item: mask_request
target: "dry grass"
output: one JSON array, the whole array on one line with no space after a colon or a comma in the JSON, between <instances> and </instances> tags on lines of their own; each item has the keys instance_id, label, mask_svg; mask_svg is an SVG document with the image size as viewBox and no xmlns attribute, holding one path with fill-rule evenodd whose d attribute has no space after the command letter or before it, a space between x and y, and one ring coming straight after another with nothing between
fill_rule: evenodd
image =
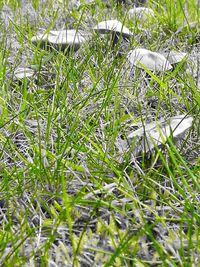
<instances>
[{"instance_id":1,"label":"dry grass","mask_svg":"<svg viewBox=\"0 0 200 267\"><path fill-rule=\"evenodd\" d=\"M7 1L0 5L0 62L0 82L1 86L0 99L1 116L0 121L0 215L1 219L0 244L0 266L198 266L200 261L199 218L200 189L199 184L200 171L199 110L200 106L199 49L199 27L186 27L180 31L182 23L198 20L199 14L199 4L191 0L191 6L184 6L182 0L177 1L176 6L170 1L147 3L156 12L156 18L150 22L146 21L137 26L123 14L130 6L116 6L113 0L111 7L97 0L87 4L70 3L68 8L66 1L48 1L48 4L36 1ZM127 135L137 128L138 123L149 122L185 113L193 117L192 127L176 141L171 140L161 148L155 148L154 153L140 154L134 151L142 146L138 140L128 140ZM173 49L188 53L186 64L179 64L170 72L160 75L145 72L136 68L131 68L126 61L126 54L134 47L143 47L159 52L168 52ZM31 44L31 38L41 29L58 29L65 28L79 28L89 33L86 43L75 53L71 52L66 54L52 50L43 50ZM134 39L120 41L113 47L109 38L92 33L91 28L106 18L117 18L134 32ZM32 79L15 80L14 73L18 67L30 67L36 71Z\"/></svg>"}]
</instances>

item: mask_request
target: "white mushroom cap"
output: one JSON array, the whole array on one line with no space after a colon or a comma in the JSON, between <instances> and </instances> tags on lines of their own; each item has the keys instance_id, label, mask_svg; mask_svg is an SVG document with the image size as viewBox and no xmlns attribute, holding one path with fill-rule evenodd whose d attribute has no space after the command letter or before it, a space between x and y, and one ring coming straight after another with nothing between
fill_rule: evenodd
<instances>
[{"instance_id":1,"label":"white mushroom cap","mask_svg":"<svg viewBox=\"0 0 200 267\"><path fill-rule=\"evenodd\" d=\"M170 63L170 64L174 65L172 64L176 64L180 62L185 58L186 58L187 54L187 53L172 51L168 52L170 53L165 54L165 56Z\"/></svg>"},{"instance_id":2,"label":"white mushroom cap","mask_svg":"<svg viewBox=\"0 0 200 267\"><path fill-rule=\"evenodd\" d=\"M131 36L133 35L128 28L123 25L122 23L117 20L106 20L108 21L103 21L99 23L98 24L98 25L94 27L95 32L104 33L102 34L112 32L120 33L124 36Z\"/></svg>"},{"instance_id":3,"label":"white mushroom cap","mask_svg":"<svg viewBox=\"0 0 200 267\"><path fill-rule=\"evenodd\" d=\"M74 46L74 48L76 51L85 40L84 36L79 32L77 30L73 29L68 30L66 29L67 30L53 31L53 30L46 34L39 34L38 36L34 36L32 39L32 42L36 44L37 44L40 40L43 45L46 41L49 45L57 47L58 46L62 48L60 49L64 49L69 46Z\"/></svg>"},{"instance_id":4,"label":"white mushroom cap","mask_svg":"<svg viewBox=\"0 0 200 267\"><path fill-rule=\"evenodd\" d=\"M18 80L26 78L30 78L35 74L34 70L31 69L27 67L24 68L20 67L16 69L14 73L15 78L20 79Z\"/></svg>"},{"instance_id":5,"label":"white mushroom cap","mask_svg":"<svg viewBox=\"0 0 200 267\"><path fill-rule=\"evenodd\" d=\"M160 54L146 49L140 48L133 50L128 53L127 57L130 63L135 66L143 69L146 68L150 70L151 71L155 71L162 72L167 70L171 70L173 68L171 64L169 62L164 56Z\"/></svg>"},{"instance_id":6,"label":"white mushroom cap","mask_svg":"<svg viewBox=\"0 0 200 267\"><path fill-rule=\"evenodd\" d=\"M39 44L38 43L38 42L45 43L47 40L48 34L39 34L37 35L32 37L31 42L35 45Z\"/></svg>"},{"instance_id":7,"label":"white mushroom cap","mask_svg":"<svg viewBox=\"0 0 200 267\"><path fill-rule=\"evenodd\" d=\"M145 20L151 17L155 17L155 13L154 12L151 8L141 7L135 7L131 9L128 12L128 16L129 18L133 18Z\"/></svg>"},{"instance_id":8,"label":"white mushroom cap","mask_svg":"<svg viewBox=\"0 0 200 267\"><path fill-rule=\"evenodd\" d=\"M33 36L31 40L33 44L37 45L38 42L42 42L43 43L48 41L48 37L51 36L55 38L57 36L58 36L60 31L52 30L48 31L50 32L43 34L45 33L41 33L35 36Z\"/></svg>"},{"instance_id":9,"label":"white mushroom cap","mask_svg":"<svg viewBox=\"0 0 200 267\"><path fill-rule=\"evenodd\" d=\"M77 45L82 43L83 41L84 43L85 38L79 33L74 29L70 29L72 30L65 30L57 31L56 33L52 34L49 35L48 38L49 43L56 44L64 44L73 45L73 44Z\"/></svg>"},{"instance_id":10,"label":"white mushroom cap","mask_svg":"<svg viewBox=\"0 0 200 267\"><path fill-rule=\"evenodd\" d=\"M144 139L144 144L143 142L145 152L151 151L154 147L155 145L159 147L160 146L165 143L168 137L172 134L174 138L178 137L182 134L188 129L192 126L193 119L191 116L187 118L186 114L182 114L184 115L175 116L168 119L170 120L165 120L163 119L159 121L150 123L139 129L129 134L127 137L131 139L137 136L140 137L141 135Z\"/></svg>"}]
</instances>

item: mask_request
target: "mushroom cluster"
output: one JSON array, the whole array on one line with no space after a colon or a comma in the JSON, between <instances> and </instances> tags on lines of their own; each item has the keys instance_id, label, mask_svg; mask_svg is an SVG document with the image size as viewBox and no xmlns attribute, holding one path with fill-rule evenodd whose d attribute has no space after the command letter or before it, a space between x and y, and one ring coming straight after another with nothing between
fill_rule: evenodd
<instances>
[{"instance_id":1,"label":"mushroom cluster","mask_svg":"<svg viewBox=\"0 0 200 267\"><path fill-rule=\"evenodd\" d=\"M132 140L135 136L143 137L143 152L150 152L155 146L159 147L166 142L167 138L172 134L177 137L188 129L192 124L192 117L188 117L184 114L179 116L172 117L167 121L156 121L141 128L129 134L127 139ZM173 51L163 54L151 51L145 48L134 48L128 52L126 59L132 69L133 66L137 68L150 71L158 74L173 70L174 65L182 61L186 58L187 54L179 52ZM66 49L76 51L86 42L86 34L77 29L63 29L65 30L56 31L52 30L38 35L32 38L32 43L41 46L42 48L46 48L46 46L52 47L59 50L65 51ZM93 32L102 35L108 35L112 36L112 40L119 40L119 37L124 38L127 40L134 37L134 34L121 22L115 19L111 20L100 21L96 26L93 27ZM149 18L155 17L155 14L153 10L145 7L134 7L128 11L128 18L131 19L147 20Z\"/></svg>"}]
</instances>

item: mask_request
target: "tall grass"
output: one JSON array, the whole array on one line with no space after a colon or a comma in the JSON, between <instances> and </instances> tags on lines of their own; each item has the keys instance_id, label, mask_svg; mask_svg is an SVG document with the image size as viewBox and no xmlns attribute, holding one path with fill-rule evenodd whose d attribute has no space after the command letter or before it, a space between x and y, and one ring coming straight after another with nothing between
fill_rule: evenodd
<instances>
[{"instance_id":1,"label":"tall grass","mask_svg":"<svg viewBox=\"0 0 200 267\"><path fill-rule=\"evenodd\" d=\"M187 7L184 0L176 1L151 1L148 5L155 11L156 17L153 22L146 21L136 27L125 14L125 7L116 5L114 0L109 10L101 0L87 4L82 1L80 6L72 9L68 1L48 1L47 6L38 1L30 1L28 6L18 1L4 1L1 5L1 17L6 16L4 10L9 10L9 17L0 23L1 36L0 69L0 157L0 214L1 218L0 243L0 266L198 266L200 253L199 228L199 179L200 175L199 142L199 117L200 99L199 94L198 61L199 44L196 44L198 29L185 28L184 36L176 31L183 23L198 20L199 6L194 0ZM161 148L156 147L152 153L136 153L136 147L140 147L139 140L128 140L128 134L135 129L137 124L177 115L187 113L193 117L192 127L178 140L171 139ZM189 54L186 64L180 64L171 72L161 75L136 69L131 70L126 61L126 57L129 50L139 46L156 51L183 50ZM53 28L68 27L78 27L90 33L86 43L75 53L71 51L66 53L52 49L43 50L31 43L31 39L41 27L47 32ZM135 37L128 41L121 38L117 44L113 46L110 36L100 36L92 32L91 27L103 19L118 18L135 33ZM19 66L30 67L36 71L32 79L15 80L15 71ZM37 17L31 17L30 10L35 10Z\"/></svg>"}]
</instances>

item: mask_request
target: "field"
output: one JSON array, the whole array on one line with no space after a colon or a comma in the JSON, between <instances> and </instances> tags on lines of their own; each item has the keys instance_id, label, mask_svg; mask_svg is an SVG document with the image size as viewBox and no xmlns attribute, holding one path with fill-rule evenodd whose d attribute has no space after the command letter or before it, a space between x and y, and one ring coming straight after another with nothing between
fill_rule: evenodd
<instances>
[{"instance_id":1,"label":"field","mask_svg":"<svg viewBox=\"0 0 200 267\"><path fill-rule=\"evenodd\" d=\"M173 1L169 0L148 1L146 7L151 8L154 13L143 18L127 16L132 6L130 2L90 0L82 1L48 0L5 0L0 2L0 182L0 266L70 266L81 267L134 266L138 267L155 266L200 266L200 30L200 2L195 0L186 1L182 0ZM159 72L131 65L129 59L130 51L136 48L144 48L167 56L172 51L186 53L184 58L169 71ZM33 43L32 38L40 33L44 36L52 30L75 29L80 31L84 37L84 41L77 50L68 47L63 51L57 47L46 45L41 49L41 40ZM188 117L192 121L190 126L178 136L174 136L172 126L166 139L162 136L162 145L150 140L152 148L145 148L145 126L155 124L156 131L160 134L159 121L166 121L175 116L180 116L185 123ZM121 33L100 33L93 29L100 21L118 19L133 35L124 37ZM18 77L19 68L23 68L23 77ZM141 137L135 134L138 129L142 129ZM33 74L28 77L28 70Z\"/></svg>"}]
</instances>

